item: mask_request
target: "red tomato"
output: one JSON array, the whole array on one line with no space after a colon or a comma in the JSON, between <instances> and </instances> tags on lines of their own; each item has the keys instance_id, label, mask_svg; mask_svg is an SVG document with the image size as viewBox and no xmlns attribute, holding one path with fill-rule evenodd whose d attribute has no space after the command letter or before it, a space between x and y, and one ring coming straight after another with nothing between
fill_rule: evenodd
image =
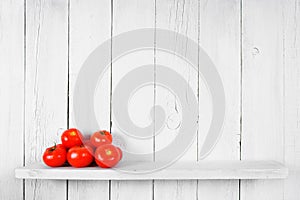
<instances>
[{"instance_id":1,"label":"red tomato","mask_svg":"<svg viewBox=\"0 0 300 200\"><path fill-rule=\"evenodd\" d=\"M105 144L111 144L112 142L112 135L107 131L104 130L96 132L91 136L90 140L92 144L96 147L98 147Z\"/></svg>"},{"instance_id":2,"label":"red tomato","mask_svg":"<svg viewBox=\"0 0 300 200\"><path fill-rule=\"evenodd\" d=\"M83 140L83 145L91 148L92 150L93 148L93 152L94 151L96 147L92 144L90 140Z\"/></svg>"},{"instance_id":3,"label":"red tomato","mask_svg":"<svg viewBox=\"0 0 300 200\"><path fill-rule=\"evenodd\" d=\"M103 168L110 168L116 165L119 161L121 157L118 148L111 144L105 144L103 145L98 147L95 152L95 161L97 164L99 166Z\"/></svg>"},{"instance_id":4,"label":"red tomato","mask_svg":"<svg viewBox=\"0 0 300 200\"><path fill-rule=\"evenodd\" d=\"M68 162L71 166L79 168L80 167L84 167L88 166L93 162L93 158L92 154L93 150L89 147L85 146L81 145L83 146L76 146L69 149L67 154L67 158Z\"/></svg>"},{"instance_id":5,"label":"red tomato","mask_svg":"<svg viewBox=\"0 0 300 200\"><path fill-rule=\"evenodd\" d=\"M82 143L83 136L80 131L74 128L72 128L63 132L62 136L61 137L62 143L66 148L70 148L75 146L79 146L83 144Z\"/></svg>"},{"instance_id":6,"label":"red tomato","mask_svg":"<svg viewBox=\"0 0 300 200\"><path fill-rule=\"evenodd\" d=\"M122 159L123 155L122 150L118 147L116 147L118 151L120 156L120 161Z\"/></svg>"},{"instance_id":7,"label":"red tomato","mask_svg":"<svg viewBox=\"0 0 300 200\"><path fill-rule=\"evenodd\" d=\"M52 146L54 147L50 147L46 149L43 155L43 160L45 164L51 167L58 167L64 165L67 159L67 154L66 150L64 146L60 144L56 145Z\"/></svg>"}]
</instances>

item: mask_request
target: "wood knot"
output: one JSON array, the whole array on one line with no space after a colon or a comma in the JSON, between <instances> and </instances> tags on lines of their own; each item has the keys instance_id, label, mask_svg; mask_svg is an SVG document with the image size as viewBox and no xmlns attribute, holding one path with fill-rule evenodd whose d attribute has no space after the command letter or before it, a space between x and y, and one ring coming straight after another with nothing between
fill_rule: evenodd
<instances>
[{"instance_id":1,"label":"wood knot","mask_svg":"<svg viewBox=\"0 0 300 200\"><path fill-rule=\"evenodd\" d=\"M252 51L252 55L255 56L259 54L260 52L260 51L257 47L253 47Z\"/></svg>"}]
</instances>

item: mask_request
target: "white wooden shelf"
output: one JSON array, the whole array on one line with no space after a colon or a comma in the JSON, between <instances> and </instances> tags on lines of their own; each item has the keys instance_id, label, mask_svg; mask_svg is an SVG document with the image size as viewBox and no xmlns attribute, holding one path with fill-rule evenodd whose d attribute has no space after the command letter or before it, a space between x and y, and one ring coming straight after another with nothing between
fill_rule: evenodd
<instances>
[{"instance_id":1,"label":"white wooden shelf","mask_svg":"<svg viewBox=\"0 0 300 200\"><path fill-rule=\"evenodd\" d=\"M159 171L150 173L135 174L122 172L114 169L103 169L98 167L78 168L66 167L50 168L41 163L15 169L15 174L16 178L25 179L42 179L73 180L149 180L153 179L160 180L180 180L203 179L282 179L288 176L288 169L283 164L273 161L203 161L199 162L188 162L175 164L169 167ZM146 166L147 162L139 163L135 162L127 163L120 163L120 168L130 165L136 165L139 170L142 165Z\"/></svg>"}]
</instances>

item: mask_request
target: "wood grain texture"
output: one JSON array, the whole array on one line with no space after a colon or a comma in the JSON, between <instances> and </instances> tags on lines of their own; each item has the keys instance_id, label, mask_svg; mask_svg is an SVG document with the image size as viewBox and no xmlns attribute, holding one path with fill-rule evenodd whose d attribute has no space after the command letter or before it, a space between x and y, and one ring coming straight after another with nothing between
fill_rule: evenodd
<instances>
[{"instance_id":1,"label":"wood grain texture","mask_svg":"<svg viewBox=\"0 0 300 200\"><path fill-rule=\"evenodd\" d=\"M76 81L76 79L83 64L91 52L103 42L110 39L111 33L110 27L111 25L111 8L110 1L103 1L90 0L88 1L81 0L77 1L70 1L69 24L70 29L69 32L69 85L69 127L77 127L74 121L73 100L73 93ZM70 200L81 199L87 199L91 200L96 199L109 199L109 181L75 181L69 181L68 190L68 196ZM110 71L102 77L101 86L101 98L97 100L99 107L97 107L97 117L99 125L102 129L110 130ZM89 127L89 130L83 130L85 135L89 135L93 133L89 131L96 131L100 127Z\"/></svg>"},{"instance_id":2,"label":"wood grain texture","mask_svg":"<svg viewBox=\"0 0 300 200\"><path fill-rule=\"evenodd\" d=\"M67 54L68 50L68 33L67 29L68 25L68 10L67 1L52 1L37 0L26 2L26 67L25 120L25 165L34 162L41 161L43 152L46 147L53 145L53 142L59 142L60 138L57 132L58 128L67 126L67 68L68 58ZM25 199L66 199L66 181L46 181L34 180L32 181L26 181L25 192Z\"/></svg>"},{"instance_id":3,"label":"wood grain texture","mask_svg":"<svg viewBox=\"0 0 300 200\"><path fill-rule=\"evenodd\" d=\"M273 159L279 161L283 161L284 157L284 129L283 118L284 114L283 105L283 79L284 75L283 54L284 56L283 45L284 40L283 31L283 9L282 4L284 1L279 0L270 2L268 1L262 1L244 0L242 4L242 77L242 153L242 159ZM284 198L283 187L283 181L242 181L241 190L241 199L245 200L250 199L271 199L275 200Z\"/></svg>"},{"instance_id":4,"label":"wood grain texture","mask_svg":"<svg viewBox=\"0 0 300 200\"><path fill-rule=\"evenodd\" d=\"M155 12L155 4L153 0L146 0L142 1L136 0L132 0L129 2L117 0L113 2L113 16L112 27L113 29L112 36L113 37L124 32L142 28L154 28ZM153 195L152 188L152 181L111 181L111 199L113 200L140 199L151 200ZM114 89L121 79L123 77L132 70L142 65L149 64L153 64L154 60L154 51L150 51L144 52L138 52L127 55L118 62L112 62L112 94ZM117 125L117 123L112 115L112 125L111 130L116 143L126 151L129 151L135 153L142 153L140 152L151 153L153 150L153 139L141 140L126 136L123 133ZM143 94L138 98L132 98L130 104L135 105L128 108L130 114L141 116L137 113L142 110L142 117L131 119L140 127L142 123L148 125L146 119L149 115L150 110L144 109L153 107L154 94L152 85L150 87L136 92L136 94ZM112 53L114 56L114 50L121 48L114 44L114 39L112 38ZM154 31L153 33L153 45L154 43Z\"/></svg>"},{"instance_id":5,"label":"wood grain texture","mask_svg":"<svg viewBox=\"0 0 300 200\"><path fill-rule=\"evenodd\" d=\"M17 1L0 1L0 86L0 123L2 144L0 148L0 156L1 160L0 165L0 199L22 199L23 195L23 181L14 179L12 168L23 166L23 155L24 129L23 131L24 123L24 47L24 2L19 0Z\"/></svg>"},{"instance_id":6,"label":"wood grain texture","mask_svg":"<svg viewBox=\"0 0 300 200\"><path fill-rule=\"evenodd\" d=\"M197 43L198 37L198 11L199 6L197 0L190 1L172 0L156 0L156 27L159 29L167 29L190 38ZM180 133L180 126L182 114L182 109L181 104L184 99L179 99L178 94L173 94L173 91L162 87L157 84L155 95L155 103L162 106L166 114L166 119L165 126L161 133L155 137L155 151L158 151L167 147ZM175 54L178 49L182 49L183 52L187 52L189 47L186 40L182 41L175 38L168 48L174 51L167 54L162 52L158 49L156 52L155 60L157 65L162 65L167 67L178 73L182 77L186 83L186 87L184 92L188 92L187 87L191 88L198 102L197 94L198 90L198 66L192 66ZM197 198L197 180L184 180L166 181L154 180L154 199L160 200L167 199L188 199L192 200ZM180 159L180 161L197 161L197 140L195 140L189 149ZM157 155L156 157L155 162L160 161ZM158 71L155 76L159 76ZM177 77L173 77L174 82ZM193 53L197 55L197 51Z\"/></svg>"},{"instance_id":7,"label":"wood grain texture","mask_svg":"<svg viewBox=\"0 0 300 200\"><path fill-rule=\"evenodd\" d=\"M226 114L221 137L213 150L206 160L239 160L240 156L240 94L241 88L240 84L241 80L240 68L240 1L236 0L225 1L219 0L210 1L200 0L200 25L199 44L208 54L214 63L222 80L225 92L226 102ZM198 199L224 199L233 200L239 198L239 182L235 180L230 180L226 181L198 181ZM205 88L200 81L199 128L199 153L208 129L207 122L211 112L206 106L203 106Z\"/></svg>"},{"instance_id":8,"label":"wood grain texture","mask_svg":"<svg viewBox=\"0 0 300 200\"><path fill-rule=\"evenodd\" d=\"M286 178L288 173L287 169L283 164L273 161L241 161L201 161L200 162L184 161L173 165L165 169L150 173L139 173L141 169L145 169L154 162L147 162L139 163L135 161L129 161L120 163L118 169L104 169L96 167L81 168L63 167L53 169L48 167L43 164L39 163L16 169L16 178L41 179L54 179L65 180L63 179L78 180L149 180L153 179L158 180L186 180L184 181L177 181L176 184L178 191L172 194L171 194L175 199L174 194L179 194L180 198L185 198L184 190L178 186L188 187L184 189L195 186L192 180L203 179L226 179L230 180L243 179L279 179ZM135 174L131 173L124 173L125 168L135 166ZM161 193L166 198L170 198L165 194ZM169 185L172 181L164 182ZM189 195L195 194L194 192Z\"/></svg>"},{"instance_id":9,"label":"wood grain texture","mask_svg":"<svg viewBox=\"0 0 300 200\"><path fill-rule=\"evenodd\" d=\"M300 177L300 138L299 67L300 4L299 0L231 0L227 1L215 0L194 0L190 1L178 0L115 1L77 0L13 0L0 0L0 125L5 142L0 151L0 199L28 199L120 199L238 199L238 180L181 181L156 181L154 186L151 181L112 181L111 188L108 181L69 181L67 189L65 180L26 180L24 189L21 181L13 178L13 168L39 161L44 148L59 140L57 129L61 127L74 126L72 115L72 90L81 65L91 51L106 39L110 38L112 25L114 35L133 29L145 27L155 27L170 29L198 40L217 66L223 81L226 91L228 114L223 134L216 147L207 160L235 160L239 158L239 139L242 138L241 159L271 159L283 162L290 168L290 175L286 181L270 180L241 180L240 200L255 199L275 199L298 200L300 195L298 188ZM102 102L95 106L99 123L105 129L111 129L117 132L116 125L110 126L110 88L111 71L100 82L95 98ZM194 144L183 160L193 160L197 155L195 148L200 150L210 118L209 99L205 99L205 90L200 78L199 95L200 114L199 125L198 146ZM154 90L147 88L137 95L131 105L153 107ZM154 64L154 54L130 56L115 65L130 67L130 62L139 65L145 61ZM156 102L166 103L165 96L172 112L176 101L163 90L157 90ZM144 114L149 112L142 109L132 109L132 115L136 123L144 125L148 122ZM133 140L127 139L127 148L141 148L145 151L152 151L153 141L138 144ZM174 58L157 58L155 62L165 62L177 66L182 64ZM113 86L129 69L121 71L115 70ZM157 138L156 148L162 148L169 143L162 139ZM187 77L194 75L186 69L182 76ZM69 16L69 48L68 52L68 18ZM68 81L68 54L69 52L69 84ZM242 114L240 131L239 115ZM138 101L147 99L143 105ZM117 144L123 144L120 140L116 139ZM71 13L68 17L68 4ZM110 21L113 13L114 22ZM194 31L200 29L196 36ZM182 66L189 68L183 62Z\"/></svg>"},{"instance_id":10,"label":"wood grain texture","mask_svg":"<svg viewBox=\"0 0 300 200\"><path fill-rule=\"evenodd\" d=\"M299 189L300 179L300 137L299 135L300 129L300 62L299 58L300 52L300 47L300 0L292 0L286 2L283 6L284 10L283 14L284 24L284 56L283 60L284 64L284 118L285 144L285 164L289 167L290 171L288 179L285 180L284 187L284 199L291 200L295 200L299 199L300 193Z\"/></svg>"}]
</instances>

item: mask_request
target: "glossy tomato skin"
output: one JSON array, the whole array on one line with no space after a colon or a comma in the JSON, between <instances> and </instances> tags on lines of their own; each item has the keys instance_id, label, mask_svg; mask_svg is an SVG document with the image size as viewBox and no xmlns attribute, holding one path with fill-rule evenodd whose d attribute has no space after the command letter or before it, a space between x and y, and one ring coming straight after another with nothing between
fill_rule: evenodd
<instances>
[{"instance_id":1,"label":"glossy tomato skin","mask_svg":"<svg viewBox=\"0 0 300 200\"><path fill-rule=\"evenodd\" d=\"M120 156L120 161L122 159L123 155L122 150L118 147L116 147L118 151Z\"/></svg>"},{"instance_id":2,"label":"glossy tomato skin","mask_svg":"<svg viewBox=\"0 0 300 200\"><path fill-rule=\"evenodd\" d=\"M86 146L82 145L83 146L76 146L69 149L67 155L67 160L70 165L77 168L90 166L89 165L93 162L93 151L91 147Z\"/></svg>"},{"instance_id":3,"label":"glossy tomato skin","mask_svg":"<svg viewBox=\"0 0 300 200\"><path fill-rule=\"evenodd\" d=\"M105 144L100 146L96 149L96 150L94 154L95 158L95 161L97 165L103 168L109 168L113 167L120 161L121 157L118 148L111 144Z\"/></svg>"},{"instance_id":4,"label":"glossy tomato skin","mask_svg":"<svg viewBox=\"0 0 300 200\"><path fill-rule=\"evenodd\" d=\"M96 148L91 142L89 139L87 140L83 140L83 145L87 147L90 147L93 151L94 152Z\"/></svg>"},{"instance_id":5,"label":"glossy tomato skin","mask_svg":"<svg viewBox=\"0 0 300 200\"><path fill-rule=\"evenodd\" d=\"M64 146L60 144L56 145L52 146L54 147L50 147L46 149L43 155L43 160L45 164L51 167L58 167L64 165L67 159L67 152Z\"/></svg>"},{"instance_id":6,"label":"glossy tomato skin","mask_svg":"<svg viewBox=\"0 0 300 200\"><path fill-rule=\"evenodd\" d=\"M75 146L79 146L82 145L83 136L81 132L78 129L72 128L63 132L62 136L61 137L62 143L66 148L70 148Z\"/></svg>"},{"instance_id":7,"label":"glossy tomato skin","mask_svg":"<svg viewBox=\"0 0 300 200\"><path fill-rule=\"evenodd\" d=\"M105 144L111 144L112 142L112 136L109 131L101 130L103 131L98 131L96 132L91 136L90 140L93 145L93 146L98 147Z\"/></svg>"}]
</instances>

